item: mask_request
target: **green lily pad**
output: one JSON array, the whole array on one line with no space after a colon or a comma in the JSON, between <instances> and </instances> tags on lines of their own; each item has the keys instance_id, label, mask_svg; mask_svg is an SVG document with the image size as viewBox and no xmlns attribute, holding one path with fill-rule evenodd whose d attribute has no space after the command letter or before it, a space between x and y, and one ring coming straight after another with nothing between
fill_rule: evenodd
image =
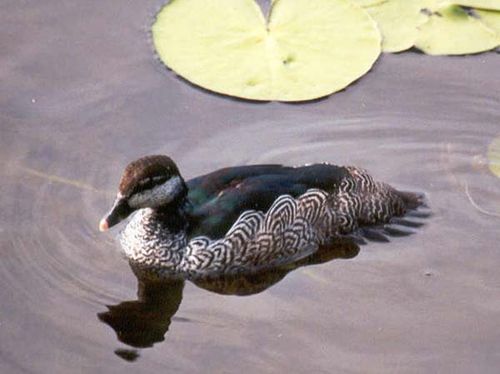
<instances>
[{"instance_id":1,"label":"green lily pad","mask_svg":"<svg viewBox=\"0 0 500 374\"><path fill-rule=\"evenodd\" d=\"M368 7L384 3L388 1L389 0L350 0L362 7Z\"/></svg>"},{"instance_id":2,"label":"green lily pad","mask_svg":"<svg viewBox=\"0 0 500 374\"><path fill-rule=\"evenodd\" d=\"M419 0L421 7L424 8L432 10L439 6L440 5L444 2L446 2L443 0Z\"/></svg>"},{"instance_id":3,"label":"green lily pad","mask_svg":"<svg viewBox=\"0 0 500 374\"><path fill-rule=\"evenodd\" d=\"M475 8L490 10L495 10L500 11L500 0L454 0L453 3L459 5Z\"/></svg>"},{"instance_id":4,"label":"green lily pad","mask_svg":"<svg viewBox=\"0 0 500 374\"><path fill-rule=\"evenodd\" d=\"M471 14L458 5L442 5L434 10L427 22L420 26L420 30L415 45L419 49L428 54L433 55L456 55L477 53L493 49L498 45L498 38L497 34L483 23L473 14Z\"/></svg>"},{"instance_id":5,"label":"green lily pad","mask_svg":"<svg viewBox=\"0 0 500 374\"><path fill-rule=\"evenodd\" d=\"M475 13L484 24L491 29L495 31L498 37L498 43L500 46L500 11L484 10L479 9L475 9L474 11Z\"/></svg>"},{"instance_id":6,"label":"green lily pad","mask_svg":"<svg viewBox=\"0 0 500 374\"><path fill-rule=\"evenodd\" d=\"M418 26L427 21L427 16L421 12L423 5L420 1L396 0L389 0L375 6L371 6L366 8L368 12L374 19L377 23L383 36L383 52L398 52L406 50L413 46L418 36Z\"/></svg>"},{"instance_id":7,"label":"green lily pad","mask_svg":"<svg viewBox=\"0 0 500 374\"><path fill-rule=\"evenodd\" d=\"M385 2L389 0L348 0L362 7L367 7L377 5ZM280 0L271 0L271 4L272 4Z\"/></svg>"},{"instance_id":8,"label":"green lily pad","mask_svg":"<svg viewBox=\"0 0 500 374\"><path fill-rule=\"evenodd\" d=\"M342 89L368 72L380 53L381 36L375 23L364 10L346 0L278 0L274 2L267 23L258 5L252 0L173 0L160 10L152 29L154 45L162 61L178 74L193 83L212 91L243 98L256 100L302 101L322 97Z\"/></svg>"},{"instance_id":9,"label":"green lily pad","mask_svg":"<svg viewBox=\"0 0 500 374\"><path fill-rule=\"evenodd\" d=\"M488 149L488 153L487 155L489 163L489 168L491 172L495 175L500 178L500 136L493 140Z\"/></svg>"}]
</instances>

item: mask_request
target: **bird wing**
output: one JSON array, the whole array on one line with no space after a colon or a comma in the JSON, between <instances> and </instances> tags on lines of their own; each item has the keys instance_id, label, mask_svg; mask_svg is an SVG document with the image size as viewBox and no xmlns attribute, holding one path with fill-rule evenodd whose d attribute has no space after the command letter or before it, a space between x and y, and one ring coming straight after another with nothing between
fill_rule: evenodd
<instances>
[{"instance_id":1,"label":"bird wing","mask_svg":"<svg viewBox=\"0 0 500 374\"><path fill-rule=\"evenodd\" d=\"M191 203L189 217L191 224L190 237L202 235L215 239L222 237L243 212L250 210L266 212L279 196L286 195L296 197L304 193L309 189L316 188L328 191L334 189L347 174L346 168L326 164L315 164L310 166L288 167L280 165L257 165L236 167L221 169L209 174L195 178L187 182L189 191L188 198Z\"/></svg>"}]
</instances>

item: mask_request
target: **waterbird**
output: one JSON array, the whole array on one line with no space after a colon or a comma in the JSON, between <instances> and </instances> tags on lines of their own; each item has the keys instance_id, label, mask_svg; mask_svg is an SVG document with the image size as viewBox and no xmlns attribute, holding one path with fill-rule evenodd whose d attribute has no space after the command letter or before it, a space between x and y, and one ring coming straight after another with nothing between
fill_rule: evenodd
<instances>
[{"instance_id":1,"label":"waterbird","mask_svg":"<svg viewBox=\"0 0 500 374\"><path fill-rule=\"evenodd\" d=\"M297 261L316 252L320 247L362 230L368 234L370 227L387 224L422 205L422 194L400 191L383 182L376 181L363 169L351 166L338 166L326 163L292 167L274 164L228 167L185 181L174 161L166 155L151 155L137 159L127 165L120 179L117 196L110 210L99 222L99 231L105 231L134 214L119 235L119 241L135 273L157 279L189 279L254 272ZM408 221L410 226L417 226L416 222Z\"/></svg>"}]
</instances>

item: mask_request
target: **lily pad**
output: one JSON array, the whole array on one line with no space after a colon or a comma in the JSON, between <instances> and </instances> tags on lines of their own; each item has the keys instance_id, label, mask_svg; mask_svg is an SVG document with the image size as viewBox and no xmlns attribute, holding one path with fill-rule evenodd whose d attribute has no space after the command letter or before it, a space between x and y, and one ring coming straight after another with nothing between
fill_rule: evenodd
<instances>
[{"instance_id":1,"label":"lily pad","mask_svg":"<svg viewBox=\"0 0 500 374\"><path fill-rule=\"evenodd\" d=\"M362 7L368 7L376 5L387 2L389 0L350 0Z\"/></svg>"},{"instance_id":2,"label":"lily pad","mask_svg":"<svg viewBox=\"0 0 500 374\"><path fill-rule=\"evenodd\" d=\"M415 0L420 3L421 9L426 9L432 11L436 10L438 8L443 6L444 5L450 5L450 1L446 0Z\"/></svg>"},{"instance_id":3,"label":"lily pad","mask_svg":"<svg viewBox=\"0 0 500 374\"><path fill-rule=\"evenodd\" d=\"M498 37L496 33L485 25L474 15L457 5L442 5L436 9L429 17L428 21L420 26L420 30L415 45L419 49L428 54L433 55L456 55L477 53L489 50L495 48L498 44Z\"/></svg>"},{"instance_id":4,"label":"lily pad","mask_svg":"<svg viewBox=\"0 0 500 374\"><path fill-rule=\"evenodd\" d=\"M370 70L380 53L381 36L375 23L364 10L346 0L278 0L274 2L267 23L258 5L252 0L173 0L161 9L152 28L154 45L162 61L178 74L193 83L212 91L243 98L255 100L302 101L325 96L344 88Z\"/></svg>"},{"instance_id":5,"label":"lily pad","mask_svg":"<svg viewBox=\"0 0 500 374\"><path fill-rule=\"evenodd\" d=\"M500 11L500 0L456 0L452 3L459 5L475 8Z\"/></svg>"},{"instance_id":6,"label":"lily pad","mask_svg":"<svg viewBox=\"0 0 500 374\"><path fill-rule=\"evenodd\" d=\"M374 19L377 23L383 36L383 52L398 52L406 50L413 46L418 36L418 26L427 21L427 16L421 10L423 6L420 1L396 0L389 0L375 6L371 6L366 8L368 12Z\"/></svg>"},{"instance_id":7,"label":"lily pad","mask_svg":"<svg viewBox=\"0 0 500 374\"><path fill-rule=\"evenodd\" d=\"M495 175L500 178L500 136L493 140L488 149L488 153L487 155L489 163L489 168L491 172Z\"/></svg>"},{"instance_id":8,"label":"lily pad","mask_svg":"<svg viewBox=\"0 0 500 374\"><path fill-rule=\"evenodd\" d=\"M351 1L362 7L367 7L377 5L385 2L389 0L348 0ZM280 0L271 0L271 3L273 3Z\"/></svg>"},{"instance_id":9,"label":"lily pad","mask_svg":"<svg viewBox=\"0 0 500 374\"><path fill-rule=\"evenodd\" d=\"M479 9L475 9L474 12L485 25L496 32L498 37L498 44L500 44L500 11L484 10Z\"/></svg>"}]
</instances>

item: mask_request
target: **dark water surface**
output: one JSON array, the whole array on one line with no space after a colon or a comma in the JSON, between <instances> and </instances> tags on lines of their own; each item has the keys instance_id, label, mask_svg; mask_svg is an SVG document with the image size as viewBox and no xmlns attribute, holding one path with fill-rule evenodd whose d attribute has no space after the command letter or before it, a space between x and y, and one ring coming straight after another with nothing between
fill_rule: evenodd
<instances>
[{"instance_id":1,"label":"dark water surface","mask_svg":"<svg viewBox=\"0 0 500 374\"><path fill-rule=\"evenodd\" d=\"M309 104L253 103L234 100L194 88L168 72L153 56L148 31L159 1L1 1L0 8L0 373L171 373L330 373L334 372L365 373L496 373L500 364L500 181L484 166L487 146L500 132L500 55L493 53L464 57L428 57L414 52L382 56L372 72L340 94ZM141 290L137 303L137 283L111 234L99 234L96 223L110 205L123 166L135 157L152 153L167 153L176 160L186 179L222 166L274 162L296 164L324 161L366 167L377 177L402 188L426 192L434 214L416 234L386 243L371 243L348 255L327 254L327 258L348 257L277 274L274 285L260 293L245 297L221 295L204 289L215 285L174 284L160 289Z\"/></svg>"}]
</instances>

